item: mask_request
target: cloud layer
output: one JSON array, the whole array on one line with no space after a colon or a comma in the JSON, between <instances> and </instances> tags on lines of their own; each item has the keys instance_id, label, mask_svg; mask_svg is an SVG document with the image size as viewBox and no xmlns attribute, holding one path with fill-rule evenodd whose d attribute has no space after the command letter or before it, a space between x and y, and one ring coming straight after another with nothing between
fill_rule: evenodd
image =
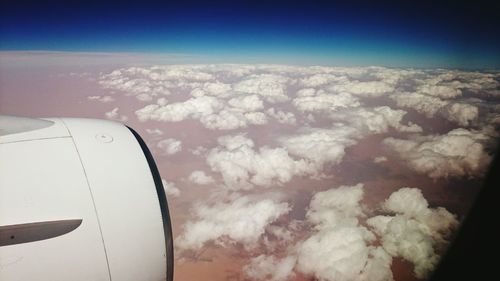
<instances>
[{"instance_id":1,"label":"cloud layer","mask_svg":"<svg viewBox=\"0 0 500 281\"><path fill-rule=\"evenodd\" d=\"M426 278L435 267L458 223L458 217L447 210L450 205L459 210L457 203L445 200L435 201L437 194L450 194L474 183L471 179L483 177L494 152L500 126L500 72L470 72L440 69L402 69L378 67L338 67L267 65L160 65L121 68L99 76L98 83L106 93L86 98L107 108L107 118L147 127L146 132L167 168L180 188L171 182L164 182L169 199L182 211L180 232L175 241L178 255L185 258L185 253L200 253L213 248L238 251L247 264L241 268L245 279L283 281L301 277L324 281L352 280L389 281L399 278L393 275L394 260L407 260L416 278ZM443 208L429 202L444 202ZM450 182L459 183L459 187L450 187ZM420 185L422 189L406 187ZM121 112L132 112L130 117Z\"/></svg>"}]
</instances>

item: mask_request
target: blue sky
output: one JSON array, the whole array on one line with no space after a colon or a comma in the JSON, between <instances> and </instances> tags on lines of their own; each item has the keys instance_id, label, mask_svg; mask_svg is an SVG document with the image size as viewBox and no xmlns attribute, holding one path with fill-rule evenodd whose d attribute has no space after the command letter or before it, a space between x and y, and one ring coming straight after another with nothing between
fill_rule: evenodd
<instances>
[{"instance_id":1,"label":"blue sky","mask_svg":"<svg viewBox=\"0 0 500 281\"><path fill-rule=\"evenodd\" d=\"M109 1L41 1L35 2L19 0L15 1L2 1L0 13L0 50L33 50L111 52L169 53L194 55L202 57L207 61L238 63L242 62L339 65L373 65L423 67L500 68L500 39L497 32L500 21L496 16L497 7L485 2L476 2L472 5L455 2L448 4L420 1L416 5L406 1L346 4L339 4L332 1L217 1L205 1L157 2L141 1L131 4Z\"/></svg>"}]
</instances>

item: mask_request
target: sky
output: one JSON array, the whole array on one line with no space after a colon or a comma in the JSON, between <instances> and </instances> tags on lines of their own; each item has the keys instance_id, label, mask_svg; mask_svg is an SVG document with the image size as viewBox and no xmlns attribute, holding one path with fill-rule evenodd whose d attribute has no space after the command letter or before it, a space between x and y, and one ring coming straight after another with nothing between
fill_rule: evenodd
<instances>
[{"instance_id":1,"label":"sky","mask_svg":"<svg viewBox=\"0 0 500 281\"><path fill-rule=\"evenodd\" d=\"M350 4L340 4L333 1L177 1L164 1L160 2L138 1L132 4L109 1L70 1L50 1L2 1L0 8L0 51L51 51L168 54L195 56L206 62L221 63L276 63L298 65L364 66L371 65L403 67L433 67L479 69L499 68L500 64L500 38L496 35L500 21L494 12L498 10L490 3L477 1L473 4L465 4L454 1L450 4L421 1L415 4L406 1L366 3L357 1Z\"/></svg>"}]
</instances>

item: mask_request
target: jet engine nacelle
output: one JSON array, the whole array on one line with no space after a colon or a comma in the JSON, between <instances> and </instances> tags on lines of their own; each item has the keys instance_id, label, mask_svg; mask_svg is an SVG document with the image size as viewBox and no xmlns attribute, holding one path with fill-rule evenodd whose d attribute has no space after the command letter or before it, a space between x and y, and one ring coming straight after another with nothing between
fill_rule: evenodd
<instances>
[{"instance_id":1,"label":"jet engine nacelle","mask_svg":"<svg viewBox=\"0 0 500 281\"><path fill-rule=\"evenodd\" d=\"M120 123L92 119L58 118L38 119L0 116L0 281L48 280L119 281L173 280L173 255L171 227L167 203L160 176L154 161L144 142L136 132Z\"/></svg>"}]
</instances>

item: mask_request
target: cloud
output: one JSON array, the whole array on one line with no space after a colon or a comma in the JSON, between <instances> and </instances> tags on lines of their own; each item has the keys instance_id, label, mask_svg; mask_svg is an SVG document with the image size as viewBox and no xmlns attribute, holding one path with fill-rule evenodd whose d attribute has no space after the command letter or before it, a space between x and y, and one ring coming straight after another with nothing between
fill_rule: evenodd
<instances>
[{"instance_id":1,"label":"cloud","mask_svg":"<svg viewBox=\"0 0 500 281\"><path fill-rule=\"evenodd\" d=\"M398 106L403 107L411 108L416 110L420 113L425 114L425 116L429 118L433 117L440 109L446 106L448 102L435 97L425 95L417 93L404 92L396 94L390 96L390 98L394 100Z\"/></svg>"},{"instance_id":2,"label":"cloud","mask_svg":"<svg viewBox=\"0 0 500 281\"><path fill-rule=\"evenodd\" d=\"M233 98L228 101L228 104L235 108L242 110L244 112L249 112L256 111L260 110L264 108L263 101L256 95L250 95L246 96L238 96Z\"/></svg>"},{"instance_id":3,"label":"cloud","mask_svg":"<svg viewBox=\"0 0 500 281\"><path fill-rule=\"evenodd\" d=\"M295 115L291 112L286 112L279 110L276 111L275 108L271 107L266 112L269 116L273 117L277 122L281 124L296 125L296 119Z\"/></svg>"},{"instance_id":4,"label":"cloud","mask_svg":"<svg viewBox=\"0 0 500 281\"><path fill-rule=\"evenodd\" d=\"M304 112L330 112L339 108L355 107L360 105L358 99L347 93L332 94L321 91L314 96L304 96L298 97L293 99L293 104L299 111Z\"/></svg>"},{"instance_id":5,"label":"cloud","mask_svg":"<svg viewBox=\"0 0 500 281\"><path fill-rule=\"evenodd\" d=\"M356 143L355 138L358 132L353 128L341 125L336 125L330 129L310 128L304 129L297 135L283 137L279 140L290 154L304 158L309 160L315 164L316 170L321 171L325 164L339 164L345 155L345 148Z\"/></svg>"},{"instance_id":6,"label":"cloud","mask_svg":"<svg viewBox=\"0 0 500 281\"><path fill-rule=\"evenodd\" d=\"M324 73L319 73L321 74L316 74L303 78L300 80L300 84L306 87L314 87L321 86L326 84L343 82L345 83L347 79L345 76L340 76L332 74Z\"/></svg>"},{"instance_id":7,"label":"cloud","mask_svg":"<svg viewBox=\"0 0 500 281\"><path fill-rule=\"evenodd\" d=\"M440 257L435 249L447 243L447 239L452 231L457 227L458 223L456 217L443 208L430 209L419 188L406 188L400 189L392 194L382 205L384 209L395 214L394 216L377 216L367 220L367 224L371 226L381 237L383 247L388 253L394 257L401 257L411 262L415 265L414 270L415 275L419 278L425 278L433 271L439 261Z\"/></svg>"},{"instance_id":8,"label":"cloud","mask_svg":"<svg viewBox=\"0 0 500 281\"><path fill-rule=\"evenodd\" d=\"M256 185L268 187L274 184L281 184L290 181L293 176L298 175L303 175L314 172L311 165L305 160L296 160L290 157L286 149L280 148L271 148L266 146L260 147L257 151L254 147L254 142L242 134L223 136L218 138L219 146L211 149L206 158L207 164L211 167L212 171L221 173L224 182L227 187L231 189L249 189Z\"/></svg>"},{"instance_id":9,"label":"cloud","mask_svg":"<svg viewBox=\"0 0 500 281\"><path fill-rule=\"evenodd\" d=\"M168 100L166 98L162 97L157 99L157 104L161 106L165 106L168 102Z\"/></svg>"},{"instance_id":10,"label":"cloud","mask_svg":"<svg viewBox=\"0 0 500 281\"><path fill-rule=\"evenodd\" d=\"M246 79L234 85L234 90L240 92L252 94L257 94L262 96L267 101L271 103L284 102L290 100L286 92L287 86L288 81L289 83L289 78L280 75L272 74L255 74L250 76Z\"/></svg>"},{"instance_id":11,"label":"cloud","mask_svg":"<svg viewBox=\"0 0 500 281\"><path fill-rule=\"evenodd\" d=\"M122 115L118 113L119 109L120 108L116 107L110 111L105 113L106 118L114 120L121 122L126 122L128 119L128 117L124 115Z\"/></svg>"},{"instance_id":12,"label":"cloud","mask_svg":"<svg viewBox=\"0 0 500 281\"><path fill-rule=\"evenodd\" d=\"M450 121L454 122L461 126L469 126L474 121L478 119L479 114L479 110L476 106L462 102L455 102L447 100L443 100L437 97L430 96L417 93L403 93L389 96L391 99L395 100L398 106L410 108L414 109L418 112L423 114L428 118L432 118L437 114L439 114Z\"/></svg>"},{"instance_id":13,"label":"cloud","mask_svg":"<svg viewBox=\"0 0 500 281\"><path fill-rule=\"evenodd\" d=\"M485 152L483 143L489 138L481 133L476 131L463 129L455 129L444 135L415 136L407 140L392 138L386 138L383 142L386 146L396 152L401 159L405 160L408 166L415 171L427 175L432 178L439 178L462 177L466 176L470 177L474 177L482 175L492 158Z\"/></svg>"},{"instance_id":14,"label":"cloud","mask_svg":"<svg viewBox=\"0 0 500 281\"><path fill-rule=\"evenodd\" d=\"M214 130L229 130L248 127L246 126L250 125L262 125L267 124L268 120L265 114L261 112L245 112L244 110L229 108L225 108L217 113L211 114L201 117L200 121L206 128Z\"/></svg>"},{"instance_id":15,"label":"cloud","mask_svg":"<svg viewBox=\"0 0 500 281\"><path fill-rule=\"evenodd\" d=\"M103 103L107 103L115 101L115 98L114 98L110 96L105 95L103 96L88 96L87 99L89 100L93 100L98 101Z\"/></svg>"},{"instance_id":16,"label":"cloud","mask_svg":"<svg viewBox=\"0 0 500 281\"><path fill-rule=\"evenodd\" d=\"M288 256L282 259L278 259L272 256L261 255L251 259L250 264L246 265L243 269L247 276L254 280L284 281L294 276L293 269L297 259L293 256Z\"/></svg>"},{"instance_id":17,"label":"cloud","mask_svg":"<svg viewBox=\"0 0 500 281\"><path fill-rule=\"evenodd\" d=\"M136 115L140 121L145 121L150 120L175 122L182 121L186 119L195 119L212 114L217 111L223 108L224 104L215 97L205 96L200 97L191 98L186 101L182 102L173 103L162 106L155 104L148 105L143 108L136 111Z\"/></svg>"},{"instance_id":18,"label":"cloud","mask_svg":"<svg viewBox=\"0 0 500 281\"><path fill-rule=\"evenodd\" d=\"M354 280L377 281L393 281L392 264L393 257L400 257L415 264L414 271L417 278L425 278L435 267L440 258L438 250L448 243L449 234L457 227L458 222L455 216L442 207L431 208L419 189L406 187L393 192L382 204L382 209L392 215L377 216L366 219L366 224L372 231L361 224L366 217L361 204L364 195L363 184L359 184L352 186L342 186L317 193L312 197L306 216L306 222L313 226L313 232L307 237L288 248L283 258L267 255L260 255L254 258L243 268L249 277L256 280L286 280L298 272L322 281Z\"/></svg>"},{"instance_id":19,"label":"cloud","mask_svg":"<svg viewBox=\"0 0 500 281\"><path fill-rule=\"evenodd\" d=\"M452 103L442 109L442 115L447 119L460 125L465 127L470 125L474 121L478 119L479 114L479 110L476 106L468 104L462 103Z\"/></svg>"},{"instance_id":20,"label":"cloud","mask_svg":"<svg viewBox=\"0 0 500 281\"><path fill-rule=\"evenodd\" d=\"M181 193L179 188L177 188L174 182L169 182L163 179L162 178L162 183L165 190L166 195L169 196L175 197L179 197Z\"/></svg>"},{"instance_id":21,"label":"cloud","mask_svg":"<svg viewBox=\"0 0 500 281\"><path fill-rule=\"evenodd\" d=\"M169 139L165 139L158 142L157 147L160 148L165 155L172 155L177 153L182 150L182 144L180 140L177 140L173 138L167 138Z\"/></svg>"},{"instance_id":22,"label":"cloud","mask_svg":"<svg viewBox=\"0 0 500 281\"><path fill-rule=\"evenodd\" d=\"M335 112L328 117L335 121L343 121L359 129L361 134L372 134L387 133L390 127L400 132L422 132L422 128L419 126L410 122L406 125L401 124L402 121L407 112L403 110L396 110L386 106L378 106L380 107L368 108L358 108Z\"/></svg>"},{"instance_id":23,"label":"cloud","mask_svg":"<svg viewBox=\"0 0 500 281\"><path fill-rule=\"evenodd\" d=\"M290 211L290 207L288 203L279 201L272 198L260 199L248 196L234 195L231 199L225 202L217 202L213 204L203 203L199 203L194 207L193 212L195 219L187 222L183 227L183 233L175 239L175 244L179 249L184 250L190 249L195 250L199 249L208 242L212 241L220 245L225 245L229 243L240 243L247 248L252 248L256 246L259 239L264 233L267 226Z\"/></svg>"},{"instance_id":24,"label":"cloud","mask_svg":"<svg viewBox=\"0 0 500 281\"><path fill-rule=\"evenodd\" d=\"M210 130L233 130L205 132L207 137L218 138L215 145L212 139L194 140L193 147L187 147L195 161L205 161L207 167L192 172L187 178L190 182L207 185L209 197L193 205L192 213L176 241L176 247L182 250L197 250L214 244L246 250L246 254L253 257L244 269L248 278L256 280L291 280L295 274L316 280L392 280L392 259L404 259L415 265L415 275L424 277L433 269L457 222L455 216L443 208L431 206L418 189L404 188L390 196L375 209L370 209L374 202L365 198L362 184L323 190L326 177L346 182L353 182L348 174L337 175L338 170L366 168L358 163L361 157L372 164L386 162L385 168L405 164L421 177L430 177L436 179L481 177L491 159L485 151L497 136L495 125L500 118L498 73L472 72L439 69L425 70L372 67L308 67L273 65L172 65L122 68L100 76L100 86L114 98L124 94L139 121L181 122ZM259 194L264 187L289 190L287 201ZM292 201L303 213L293 211L293 217L303 219L290 221L289 217L281 217L290 212ZM175 197L181 192L168 182L166 189ZM151 130L150 138L164 138L159 132ZM172 144L177 140L173 139L162 148L166 154ZM302 199L313 197L304 211ZM298 183L319 185L294 189ZM180 125L162 124L161 130ZM192 136L188 129L182 139ZM113 115L121 118L117 108ZM444 127L451 131L442 134ZM370 218L373 213L382 214Z\"/></svg>"},{"instance_id":25,"label":"cloud","mask_svg":"<svg viewBox=\"0 0 500 281\"><path fill-rule=\"evenodd\" d=\"M200 87L196 88L191 91L191 95L197 97L205 95L208 95L220 97L225 97L229 96L231 89L232 91L232 86L229 84L222 83L218 81L214 82L206 82Z\"/></svg>"},{"instance_id":26,"label":"cloud","mask_svg":"<svg viewBox=\"0 0 500 281\"><path fill-rule=\"evenodd\" d=\"M201 185L206 185L214 182L214 179L210 176L206 175L204 171L202 171L196 170L191 173L188 179L192 182Z\"/></svg>"},{"instance_id":27,"label":"cloud","mask_svg":"<svg viewBox=\"0 0 500 281\"><path fill-rule=\"evenodd\" d=\"M306 215L307 219L315 225L319 229L330 227L337 225L357 225L358 222L357 217L362 215L363 213L360 203L364 193L362 184L358 184L353 186L340 186L340 187L317 193L313 196L309 205L309 209Z\"/></svg>"},{"instance_id":28,"label":"cloud","mask_svg":"<svg viewBox=\"0 0 500 281\"><path fill-rule=\"evenodd\" d=\"M163 131L157 128L153 129L146 129L146 132L152 136L155 137L159 137L163 135L164 134Z\"/></svg>"},{"instance_id":29,"label":"cloud","mask_svg":"<svg viewBox=\"0 0 500 281\"><path fill-rule=\"evenodd\" d=\"M454 98L461 95L461 90L456 88L449 85L432 85L424 84L418 88L418 91L424 94L441 98L446 99Z\"/></svg>"},{"instance_id":30,"label":"cloud","mask_svg":"<svg viewBox=\"0 0 500 281\"><path fill-rule=\"evenodd\" d=\"M378 156L374 158L373 161L373 162L378 164L379 163L387 162L389 160L384 156Z\"/></svg>"},{"instance_id":31,"label":"cloud","mask_svg":"<svg viewBox=\"0 0 500 281\"><path fill-rule=\"evenodd\" d=\"M335 92L342 93L347 93L358 96L369 97L378 97L384 95L384 94L393 92L395 90L395 86L382 81L371 81L367 82L353 81L349 81L348 83L337 85L333 85L330 89Z\"/></svg>"},{"instance_id":32,"label":"cloud","mask_svg":"<svg viewBox=\"0 0 500 281\"><path fill-rule=\"evenodd\" d=\"M393 280L391 268L392 258L380 247L376 247L370 244L375 241L375 235L358 223L359 217L364 216L360 203L364 193L362 183L354 186L343 186L322 192L316 193L311 201L306 217L315 227L317 231L297 245L297 270L307 275L313 276L319 280Z\"/></svg>"}]
</instances>

